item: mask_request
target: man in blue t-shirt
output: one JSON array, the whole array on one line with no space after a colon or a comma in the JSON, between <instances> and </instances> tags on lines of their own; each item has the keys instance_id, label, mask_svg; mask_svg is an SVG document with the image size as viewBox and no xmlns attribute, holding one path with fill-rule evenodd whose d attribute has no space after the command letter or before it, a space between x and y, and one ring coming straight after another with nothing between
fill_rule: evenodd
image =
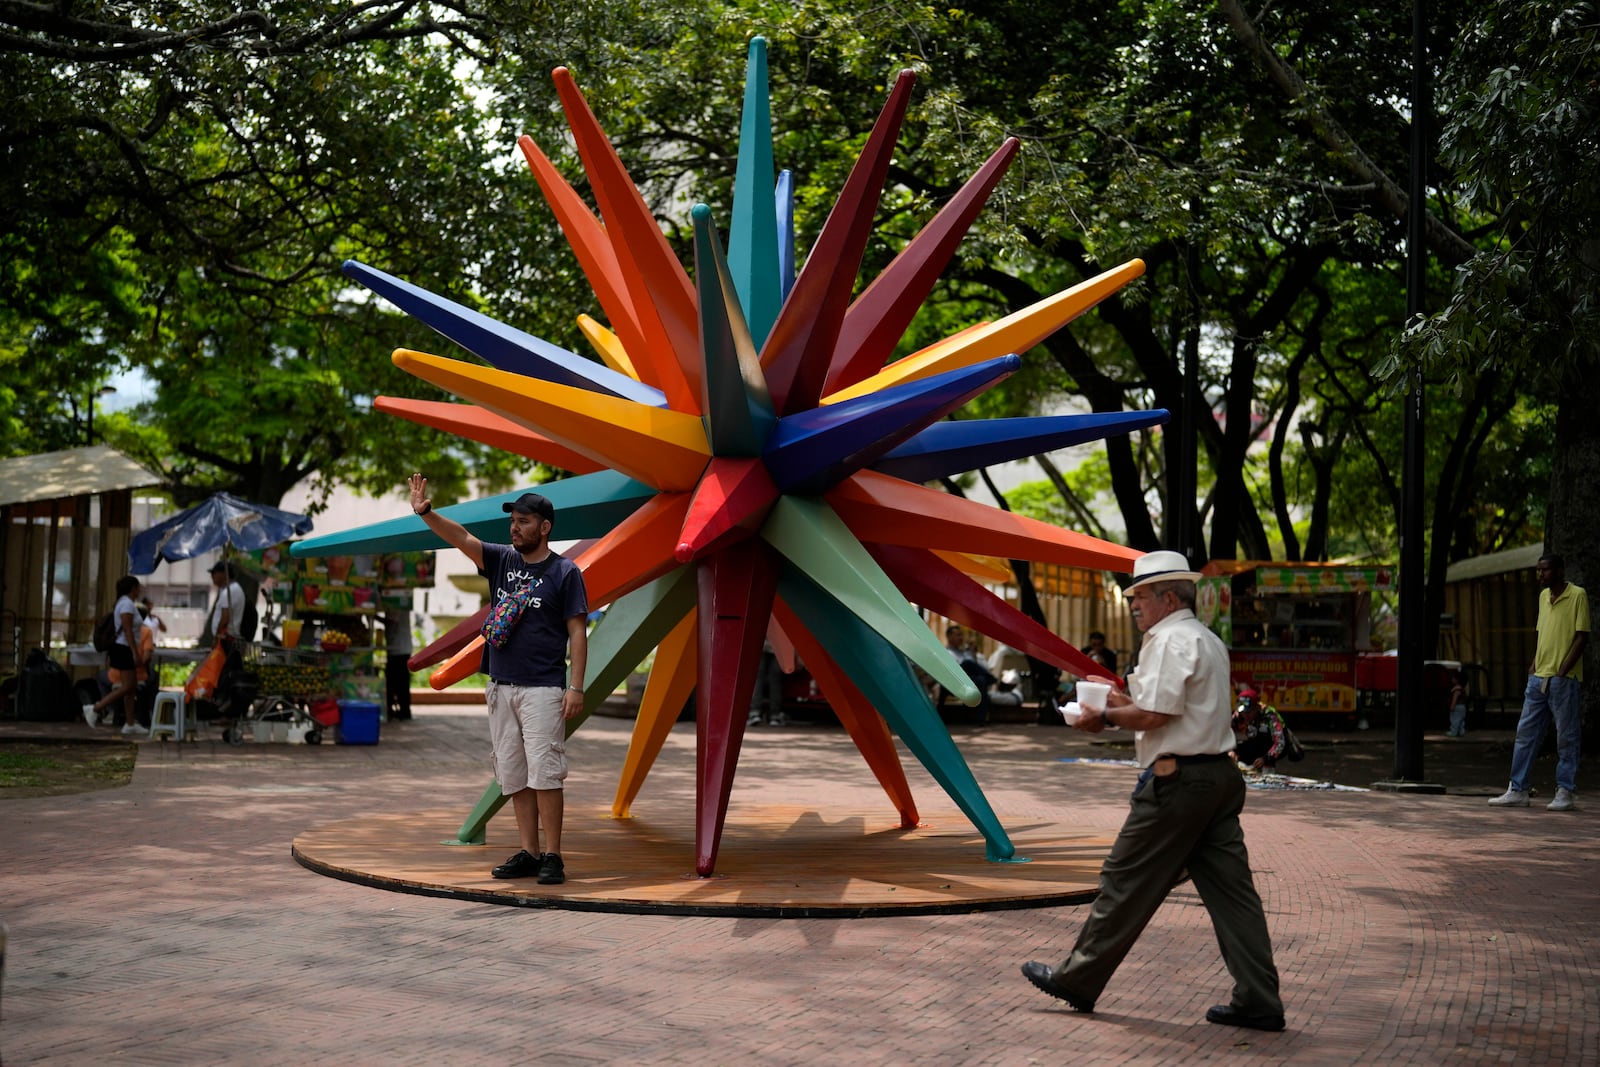
<instances>
[{"instance_id":1,"label":"man in blue t-shirt","mask_svg":"<svg viewBox=\"0 0 1600 1067\"><path fill-rule=\"evenodd\" d=\"M489 581L492 605L514 596L526 603L502 647L485 644L484 670L489 676L486 693L496 778L515 811L522 849L491 872L497 878L537 877L538 884L560 884L566 879L560 851L566 765L564 723L583 712L583 688L568 682L566 662L570 653L572 681L582 682L586 667L587 595L578 566L551 550L548 542L555 516L551 501L532 491L502 506L510 517L510 546L483 542L459 524L434 512L424 476L417 472L409 480L412 509L434 533L466 555ZM542 821L546 848L540 850L539 829Z\"/></svg>"}]
</instances>

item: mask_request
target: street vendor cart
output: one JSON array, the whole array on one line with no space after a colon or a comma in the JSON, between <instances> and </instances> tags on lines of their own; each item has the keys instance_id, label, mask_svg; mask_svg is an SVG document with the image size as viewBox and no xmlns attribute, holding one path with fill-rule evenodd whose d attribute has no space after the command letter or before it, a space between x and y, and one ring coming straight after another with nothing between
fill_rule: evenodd
<instances>
[{"instance_id":1,"label":"street vendor cart","mask_svg":"<svg viewBox=\"0 0 1600 1067\"><path fill-rule=\"evenodd\" d=\"M1240 561L1213 561L1204 568L1197 586L1197 615L1228 644L1234 683L1253 685L1261 691L1263 701L1286 713L1317 713L1356 716L1359 710L1358 655L1370 650L1373 643L1373 596L1393 590L1393 567Z\"/></svg>"}]
</instances>

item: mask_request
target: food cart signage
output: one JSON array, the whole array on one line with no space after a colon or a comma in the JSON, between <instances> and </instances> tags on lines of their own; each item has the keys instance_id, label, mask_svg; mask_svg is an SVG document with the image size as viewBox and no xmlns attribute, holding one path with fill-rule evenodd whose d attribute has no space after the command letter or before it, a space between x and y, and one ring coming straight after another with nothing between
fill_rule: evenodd
<instances>
[{"instance_id":1,"label":"food cart signage","mask_svg":"<svg viewBox=\"0 0 1600 1067\"><path fill-rule=\"evenodd\" d=\"M1259 567L1253 572L1257 591L1273 591L1303 595L1322 593L1340 593L1386 591L1393 589L1394 575L1387 567L1363 568L1345 567L1310 568L1301 567Z\"/></svg>"},{"instance_id":2,"label":"food cart signage","mask_svg":"<svg viewBox=\"0 0 1600 1067\"><path fill-rule=\"evenodd\" d=\"M1292 654L1277 654L1234 649L1229 655L1236 682L1253 684L1262 691L1264 701L1282 711L1350 712L1355 710L1357 698L1354 675L1353 657L1345 655L1312 656Z\"/></svg>"}]
</instances>

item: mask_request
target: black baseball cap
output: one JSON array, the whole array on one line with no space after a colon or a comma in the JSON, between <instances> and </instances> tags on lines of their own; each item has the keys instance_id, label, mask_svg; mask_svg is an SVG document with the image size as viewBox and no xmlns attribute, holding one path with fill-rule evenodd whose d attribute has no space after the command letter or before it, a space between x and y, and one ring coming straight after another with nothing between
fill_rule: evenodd
<instances>
[{"instance_id":1,"label":"black baseball cap","mask_svg":"<svg viewBox=\"0 0 1600 1067\"><path fill-rule=\"evenodd\" d=\"M553 523L555 516L555 511L553 505L549 499L539 493L527 492L519 496L515 501L507 502L502 505L502 510L507 513L515 511L524 514L536 514Z\"/></svg>"}]
</instances>

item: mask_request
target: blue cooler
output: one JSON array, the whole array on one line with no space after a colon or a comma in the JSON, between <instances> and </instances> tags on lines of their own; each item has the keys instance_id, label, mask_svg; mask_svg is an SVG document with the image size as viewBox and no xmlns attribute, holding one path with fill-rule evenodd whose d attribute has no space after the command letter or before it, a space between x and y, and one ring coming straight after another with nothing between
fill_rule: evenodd
<instances>
[{"instance_id":1,"label":"blue cooler","mask_svg":"<svg viewBox=\"0 0 1600 1067\"><path fill-rule=\"evenodd\" d=\"M371 702L349 701L339 701L339 721L336 728L336 739L338 744L375 744L379 742L381 710L379 705Z\"/></svg>"}]
</instances>

